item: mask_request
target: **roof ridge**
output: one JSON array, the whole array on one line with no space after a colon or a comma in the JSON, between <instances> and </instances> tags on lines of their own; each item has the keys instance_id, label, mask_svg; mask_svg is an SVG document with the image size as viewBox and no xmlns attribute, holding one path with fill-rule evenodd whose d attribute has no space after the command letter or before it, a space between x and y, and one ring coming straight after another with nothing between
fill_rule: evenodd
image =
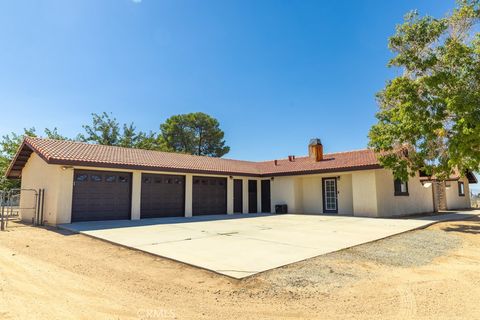
<instances>
[{"instance_id":1,"label":"roof ridge","mask_svg":"<svg viewBox=\"0 0 480 320\"><path fill-rule=\"evenodd\" d=\"M363 148L361 149L357 149L346 151L333 152L329 153L325 153L324 156L329 156L337 154L353 153L357 152L366 151L373 151L372 149L368 148ZM281 157L283 158L278 158L271 160L263 160L256 162L258 163L262 163L271 162L276 160L280 161L290 159L287 157ZM296 155L292 155L297 159L309 158L309 156L307 155L302 155L298 156Z\"/></svg>"},{"instance_id":2,"label":"roof ridge","mask_svg":"<svg viewBox=\"0 0 480 320\"><path fill-rule=\"evenodd\" d=\"M40 137L25 136L25 139L40 140L47 141L51 141L65 143L79 144L91 146L96 146L112 148L120 149L125 150L140 150L150 152L155 152L169 154L181 155L198 158L219 159L223 160L241 162L246 163L250 163L254 164L259 162L245 160L241 160L228 158L209 156L204 156L196 155L185 153L169 151L154 150L132 147L126 147L111 145L104 145L96 143L90 143L82 141L74 140L64 140L48 138Z\"/></svg>"}]
</instances>

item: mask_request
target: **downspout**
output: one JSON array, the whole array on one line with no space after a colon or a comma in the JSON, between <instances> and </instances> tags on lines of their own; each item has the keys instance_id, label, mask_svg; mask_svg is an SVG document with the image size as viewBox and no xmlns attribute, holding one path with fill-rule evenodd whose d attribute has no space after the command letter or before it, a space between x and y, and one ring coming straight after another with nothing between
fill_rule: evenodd
<instances>
[{"instance_id":1,"label":"downspout","mask_svg":"<svg viewBox=\"0 0 480 320\"><path fill-rule=\"evenodd\" d=\"M41 212L40 217L41 217L40 220L40 225L43 225L44 223L44 197L45 189L41 189L41 201L40 214Z\"/></svg>"}]
</instances>

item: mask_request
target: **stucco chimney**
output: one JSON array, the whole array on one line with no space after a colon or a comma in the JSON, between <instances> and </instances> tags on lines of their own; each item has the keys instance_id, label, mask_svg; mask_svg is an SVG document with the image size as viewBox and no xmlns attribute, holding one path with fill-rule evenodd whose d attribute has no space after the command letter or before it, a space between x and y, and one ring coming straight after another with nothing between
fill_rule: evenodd
<instances>
[{"instance_id":1,"label":"stucco chimney","mask_svg":"<svg viewBox=\"0 0 480 320\"><path fill-rule=\"evenodd\" d=\"M323 146L320 139L316 138L314 138L310 140L309 147L309 157L315 161L318 162L323 160Z\"/></svg>"}]
</instances>

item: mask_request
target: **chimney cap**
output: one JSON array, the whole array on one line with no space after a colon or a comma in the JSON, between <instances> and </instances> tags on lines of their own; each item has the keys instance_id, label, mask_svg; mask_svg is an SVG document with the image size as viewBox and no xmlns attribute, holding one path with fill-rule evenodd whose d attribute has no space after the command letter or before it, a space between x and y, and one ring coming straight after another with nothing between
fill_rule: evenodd
<instances>
[{"instance_id":1,"label":"chimney cap","mask_svg":"<svg viewBox=\"0 0 480 320\"><path fill-rule=\"evenodd\" d=\"M310 139L309 145L322 145L321 140L318 138L314 138Z\"/></svg>"}]
</instances>

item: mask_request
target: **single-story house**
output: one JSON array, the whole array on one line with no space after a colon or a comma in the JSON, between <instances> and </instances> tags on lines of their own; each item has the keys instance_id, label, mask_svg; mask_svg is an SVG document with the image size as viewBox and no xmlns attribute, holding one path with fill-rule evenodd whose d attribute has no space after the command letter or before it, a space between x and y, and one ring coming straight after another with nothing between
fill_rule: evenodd
<instances>
[{"instance_id":1,"label":"single-story house","mask_svg":"<svg viewBox=\"0 0 480 320\"><path fill-rule=\"evenodd\" d=\"M459 175L441 184L426 180L420 174L406 182L395 181L391 171L381 167L374 152L370 149L326 154L319 139L312 139L308 145L309 155L301 157L290 156L286 159L258 162L245 161L99 145L76 142L26 137L21 145L6 174L7 178L21 178L21 208L30 207L35 200L26 193L31 189L44 189L43 212L43 222L53 225L78 221L146 218L180 216L190 217L199 215L249 213L284 211L300 214L332 214L377 217L387 217L432 212L438 208L457 209L470 207L469 183L477 183L474 174ZM26 211L22 213L22 220L32 221L33 211ZM438 206L439 197L444 205Z\"/></svg>"}]
</instances>

